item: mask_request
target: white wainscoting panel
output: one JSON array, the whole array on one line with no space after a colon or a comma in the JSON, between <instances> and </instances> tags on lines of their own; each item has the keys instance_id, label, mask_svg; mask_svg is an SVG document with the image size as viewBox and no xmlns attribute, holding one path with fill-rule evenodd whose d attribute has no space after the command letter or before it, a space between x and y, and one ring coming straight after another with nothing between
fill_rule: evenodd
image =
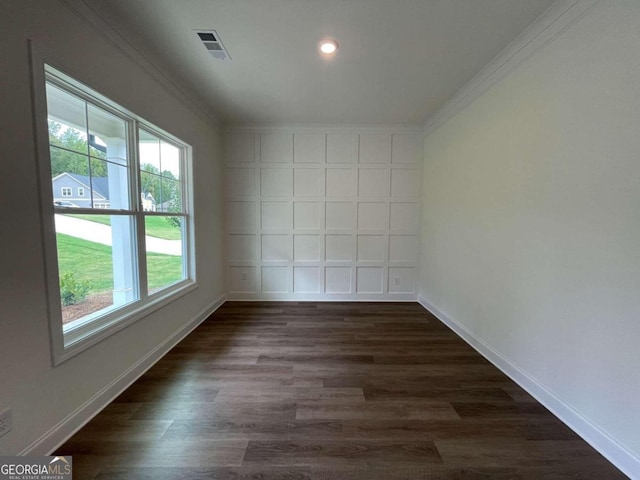
<instances>
[{"instance_id":1,"label":"white wainscoting panel","mask_svg":"<svg viewBox=\"0 0 640 480\"><path fill-rule=\"evenodd\" d=\"M422 136L419 129L370 127L236 127L225 132L227 223L226 235L229 299L328 300L416 300L416 293L422 150Z\"/></svg>"}]
</instances>

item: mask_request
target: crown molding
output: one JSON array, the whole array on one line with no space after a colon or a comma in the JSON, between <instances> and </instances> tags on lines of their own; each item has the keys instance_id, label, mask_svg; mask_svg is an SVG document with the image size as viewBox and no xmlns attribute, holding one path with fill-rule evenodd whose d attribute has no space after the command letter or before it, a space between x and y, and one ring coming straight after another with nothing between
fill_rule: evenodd
<instances>
[{"instance_id":1,"label":"crown molding","mask_svg":"<svg viewBox=\"0 0 640 480\"><path fill-rule=\"evenodd\" d=\"M468 82L438 110L425 121L423 131L425 138L458 113L504 77L530 56L555 40L577 23L603 0L558 0L553 4L536 20L513 41L499 53L476 75Z\"/></svg>"},{"instance_id":2,"label":"crown molding","mask_svg":"<svg viewBox=\"0 0 640 480\"><path fill-rule=\"evenodd\" d=\"M183 88L177 80L173 79L171 75L160 68L149 58L138 49L116 28L104 18L88 0L59 0L59 2L80 19L83 23L91 28L119 52L132 61L156 81L171 95L199 116L217 127L221 127L221 121L214 113L202 106L202 102L195 98Z\"/></svg>"},{"instance_id":3,"label":"crown molding","mask_svg":"<svg viewBox=\"0 0 640 480\"><path fill-rule=\"evenodd\" d=\"M263 124L229 124L223 125L223 132L228 133L232 132L237 133L241 132L252 133L316 133L320 131L327 133L341 133L350 132L373 133L411 133L420 134L423 127L419 124L371 124L349 123L265 123Z\"/></svg>"}]
</instances>

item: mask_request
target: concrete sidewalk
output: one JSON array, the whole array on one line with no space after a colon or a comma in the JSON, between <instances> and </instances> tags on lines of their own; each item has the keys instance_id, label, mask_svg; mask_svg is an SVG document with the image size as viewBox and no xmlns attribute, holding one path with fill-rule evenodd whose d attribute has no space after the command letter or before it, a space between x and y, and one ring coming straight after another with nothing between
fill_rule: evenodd
<instances>
[{"instance_id":1,"label":"concrete sidewalk","mask_svg":"<svg viewBox=\"0 0 640 480\"><path fill-rule=\"evenodd\" d=\"M78 238L110 246L112 241L111 227L95 222L71 217L66 215L56 214L55 218L56 232L66 234ZM149 236L145 236L146 247L148 252L158 253L177 256L182 255L181 240L167 240Z\"/></svg>"}]
</instances>

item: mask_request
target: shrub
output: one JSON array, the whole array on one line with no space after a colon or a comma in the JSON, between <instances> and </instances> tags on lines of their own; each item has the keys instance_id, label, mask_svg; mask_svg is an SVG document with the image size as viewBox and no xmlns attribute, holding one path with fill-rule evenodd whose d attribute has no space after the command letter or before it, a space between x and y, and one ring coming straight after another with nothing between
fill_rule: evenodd
<instances>
[{"instance_id":1,"label":"shrub","mask_svg":"<svg viewBox=\"0 0 640 480\"><path fill-rule=\"evenodd\" d=\"M77 280L74 273L70 272L61 273L60 280L60 291L61 301L64 306L70 306L84 301L91 289L91 282L84 280Z\"/></svg>"},{"instance_id":2,"label":"shrub","mask_svg":"<svg viewBox=\"0 0 640 480\"><path fill-rule=\"evenodd\" d=\"M169 224L170 225L175 228L180 228L181 224L181 218L179 217L172 216L170 217L165 217L166 220Z\"/></svg>"},{"instance_id":3,"label":"shrub","mask_svg":"<svg viewBox=\"0 0 640 480\"><path fill-rule=\"evenodd\" d=\"M171 194L171 199L168 203L167 212L180 212L180 206L181 202L179 198L179 192L174 189ZM171 216L169 217L165 217L167 221L172 227L177 228L181 228L181 217L175 216Z\"/></svg>"}]
</instances>

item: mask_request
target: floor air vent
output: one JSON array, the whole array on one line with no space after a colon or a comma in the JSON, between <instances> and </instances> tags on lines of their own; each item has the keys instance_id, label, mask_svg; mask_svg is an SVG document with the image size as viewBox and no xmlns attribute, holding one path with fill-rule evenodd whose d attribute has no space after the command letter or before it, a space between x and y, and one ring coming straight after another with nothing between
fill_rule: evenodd
<instances>
[{"instance_id":1,"label":"floor air vent","mask_svg":"<svg viewBox=\"0 0 640 480\"><path fill-rule=\"evenodd\" d=\"M230 55L222 43L219 36L215 30L197 30L196 32L198 36L207 50L214 58L222 60L231 59Z\"/></svg>"}]
</instances>

